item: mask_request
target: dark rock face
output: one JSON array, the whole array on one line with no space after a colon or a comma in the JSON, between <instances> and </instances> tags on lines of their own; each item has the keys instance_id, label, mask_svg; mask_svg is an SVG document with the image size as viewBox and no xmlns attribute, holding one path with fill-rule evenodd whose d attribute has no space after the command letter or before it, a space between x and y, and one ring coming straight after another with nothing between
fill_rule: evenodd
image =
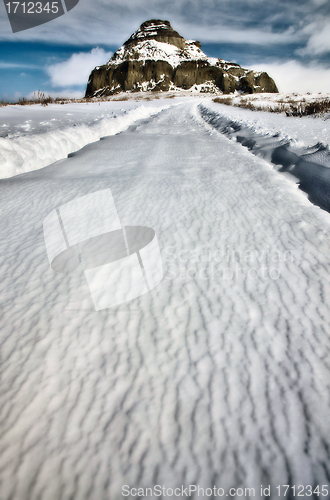
<instances>
[{"instance_id":1,"label":"dark rock face","mask_svg":"<svg viewBox=\"0 0 330 500\"><path fill-rule=\"evenodd\" d=\"M274 80L270 78L268 74L265 72L255 74L252 70L240 79L240 84L238 88L242 92L251 94L252 93L262 93L266 92L273 93L279 92L274 81Z\"/></svg>"},{"instance_id":2,"label":"dark rock face","mask_svg":"<svg viewBox=\"0 0 330 500\"><path fill-rule=\"evenodd\" d=\"M143 23L140 27L113 56L106 65L94 69L90 76L86 92L86 97L97 96L105 96L127 91L142 91L146 90L163 91L182 89L194 89L206 92L216 92L231 93L237 91L245 93L278 92L275 82L271 79L267 73L258 73L242 68L238 64L225 61L221 59L207 57L202 51L200 42L186 40L173 29L168 21L152 20Z\"/></svg>"},{"instance_id":3,"label":"dark rock face","mask_svg":"<svg viewBox=\"0 0 330 500\"><path fill-rule=\"evenodd\" d=\"M155 40L162 43L166 43L177 47L183 50L185 47L185 39L171 27L169 21L154 20L150 20L141 24L140 28L125 42L124 46L130 46L134 44L138 44L142 40Z\"/></svg>"}]
</instances>

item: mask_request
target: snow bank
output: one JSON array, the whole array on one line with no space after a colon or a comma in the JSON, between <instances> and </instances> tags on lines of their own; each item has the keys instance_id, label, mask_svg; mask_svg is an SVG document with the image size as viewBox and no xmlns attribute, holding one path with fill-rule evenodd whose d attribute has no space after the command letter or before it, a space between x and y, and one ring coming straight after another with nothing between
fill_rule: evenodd
<instances>
[{"instance_id":1,"label":"snow bank","mask_svg":"<svg viewBox=\"0 0 330 500\"><path fill-rule=\"evenodd\" d=\"M294 119L282 116L273 116L269 113L253 111L251 117L251 112L237 108L232 109L227 106L221 105L218 109L214 108L213 103L209 106L199 105L201 116L210 127L217 130L229 138L238 142L247 148L254 154L267 160L280 168L280 171L288 173L299 180L299 187L308 194L309 201L330 212L330 153L328 145L329 131L324 128L324 121L298 118ZM325 145L319 140L320 136L325 140Z\"/></svg>"},{"instance_id":2,"label":"snow bank","mask_svg":"<svg viewBox=\"0 0 330 500\"><path fill-rule=\"evenodd\" d=\"M227 120L235 123L241 127L246 128L261 136L272 136L277 135L282 139L288 141L292 147L302 148L314 146L317 143L321 143L325 146L330 144L330 132L329 121L322 118L309 116L303 117L288 117L284 115L262 111L251 110L242 108L215 103L208 99L204 103L210 111ZM258 101L262 102L263 94L258 94L254 101L254 106ZM269 98L269 93L266 97Z\"/></svg>"},{"instance_id":3,"label":"snow bank","mask_svg":"<svg viewBox=\"0 0 330 500\"><path fill-rule=\"evenodd\" d=\"M147 118L171 106L162 104L154 105L143 104L138 106L135 102L133 109L122 110L116 113L106 114L96 119L94 114L84 123L78 120L76 124L74 117L69 126L62 121L62 128L56 128L56 124L45 133L29 133L29 124L25 125L26 134L16 133L0 139L0 178L8 178L23 173L42 168L64 158L70 153L80 149L90 143L97 141L103 136L113 135L126 129L138 120Z\"/></svg>"}]
</instances>

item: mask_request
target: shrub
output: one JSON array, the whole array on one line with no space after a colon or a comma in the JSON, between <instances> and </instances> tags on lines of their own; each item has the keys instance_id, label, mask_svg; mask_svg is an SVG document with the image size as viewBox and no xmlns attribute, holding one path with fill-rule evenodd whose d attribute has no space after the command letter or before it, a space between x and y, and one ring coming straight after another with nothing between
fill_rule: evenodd
<instances>
[{"instance_id":1,"label":"shrub","mask_svg":"<svg viewBox=\"0 0 330 500\"><path fill-rule=\"evenodd\" d=\"M291 99L287 95L287 100L282 100L275 102L271 105L260 107L257 106L258 100L254 103L248 98L242 98L234 103L234 106L240 107L253 110L265 111L273 113L284 113L288 116L300 117L305 116L325 113L330 112L330 99L328 98L307 102L305 98L303 98L299 101ZM233 105L233 100L229 97L221 98L223 97L220 97L213 99L214 102L229 105ZM291 95L295 96L298 94L293 94Z\"/></svg>"},{"instance_id":2,"label":"shrub","mask_svg":"<svg viewBox=\"0 0 330 500\"><path fill-rule=\"evenodd\" d=\"M213 98L213 103L214 102L231 106L232 104L233 106L233 98L231 97L218 97L214 99Z\"/></svg>"}]
</instances>

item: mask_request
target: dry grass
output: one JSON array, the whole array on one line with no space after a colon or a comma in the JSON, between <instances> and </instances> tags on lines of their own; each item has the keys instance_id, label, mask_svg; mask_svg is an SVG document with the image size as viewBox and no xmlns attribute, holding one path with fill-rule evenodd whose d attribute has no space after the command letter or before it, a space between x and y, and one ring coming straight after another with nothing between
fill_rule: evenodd
<instances>
[{"instance_id":1,"label":"dry grass","mask_svg":"<svg viewBox=\"0 0 330 500\"><path fill-rule=\"evenodd\" d=\"M330 112L330 99L323 99L319 100L305 103L290 104L290 111L285 113L289 116L305 116L317 114L322 114Z\"/></svg>"},{"instance_id":2,"label":"dry grass","mask_svg":"<svg viewBox=\"0 0 330 500\"><path fill-rule=\"evenodd\" d=\"M233 106L233 98L229 97L218 97L214 99L213 98L213 103L214 102L231 106L232 104Z\"/></svg>"},{"instance_id":3,"label":"dry grass","mask_svg":"<svg viewBox=\"0 0 330 500\"><path fill-rule=\"evenodd\" d=\"M46 96L46 94L38 91L30 98L21 98L16 102L7 102L3 100L0 102L0 106L16 105L25 106L40 104L43 106L47 106L50 104L58 104L77 103L94 102L98 102L107 99L84 98L78 99L80 98L64 98L60 97L52 98L50 95Z\"/></svg>"},{"instance_id":4,"label":"dry grass","mask_svg":"<svg viewBox=\"0 0 330 500\"><path fill-rule=\"evenodd\" d=\"M25 106L39 104L46 106L50 104L86 103L99 103L113 101L149 101L161 99L173 99L181 95L181 93L175 93L175 91L163 92L159 91L118 93L110 96L74 98L53 98L49 95L47 96L43 93L39 91L31 98L22 98L17 102L9 102L1 101L0 106L16 105Z\"/></svg>"},{"instance_id":5,"label":"dry grass","mask_svg":"<svg viewBox=\"0 0 330 500\"><path fill-rule=\"evenodd\" d=\"M275 101L273 104L262 107L258 106L258 102L253 102L252 97L242 97L234 102L234 99L227 96L225 97L218 97L212 100L217 103L259 111L263 111L275 113L284 113L288 116L293 116L298 117L330 113L330 98L322 98L312 101L306 101L305 97L300 100L295 100L291 99ZM297 93L292 95L297 97Z\"/></svg>"},{"instance_id":6,"label":"dry grass","mask_svg":"<svg viewBox=\"0 0 330 500\"><path fill-rule=\"evenodd\" d=\"M60 104L65 104L69 102L76 102L80 101L85 102L81 100L62 98L53 98L49 95L47 96L39 90L37 94L36 92L33 97L29 99L25 98L20 98L18 102L12 103L14 102L5 102L3 99L0 103L0 106L16 105L25 106L29 105L40 104L44 106L48 106L48 105L53 103Z\"/></svg>"},{"instance_id":7,"label":"dry grass","mask_svg":"<svg viewBox=\"0 0 330 500\"><path fill-rule=\"evenodd\" d=\"M313 100L307 100L303 97L300 99L292 99L299 97L298 94L292 94L265 106L260 106L260 101L253 96L249 95L244 95L240 97L228 95L219 96L213 99L213 102L252 110L272 112L273 113L282 113L291 116L299 117L313 115L321 115L330 112L330 98L321 98ZM25 98L19 99L18 103L12 103L1 100L0 107L14 104L24 106L38 104L45 106L52 104L83 103L98 103L112 101L127 101L131 100L138 101L144 100L148 101L161 98L172 99L176 97L175 93L158 92L148 93L141 92L101 97L73 98L54 98L39 91L30 99Z\"/></svg>"},{"instance_id":8,"label":"dry grass","mask_svg":"<svg viewBox=\"0 0 330 500\"><path fill-rule=\"evenodd\" d=\"M112 100L121 101L128 101L129 99L129 97L127 96L124 96L120 97Z\"/></svg>"},{"instance_id":9,"label":"dry grass","mask_svg":"<svg viewBox=\"0 0 330 500\"><path fill-rule=\"evenodd\" d=\"M291 94L292 97L283 98L271 104L262 107L257 104L261 101L255 100L251 95L247 96L236 97L227 95L219 96L213 99L214 102L230 106L240 107L246 109L276 113L282 113L291 116L299 117L313 115L321 115L330 112L330 98L320 98L312 101L308 101L303 97L299 100L291 99L299 94ZM22 106L38 104L45 106L52 104L83 103L98 103L112 101L127 101L131 100L138 101L144 100L148 101L161 98L172 99L176 97L176 93L163 93L155 92L151 95L143 92L131 94L125 94L95 98L89 97L85 98L54 98L39 91L30 99L25 98L19 99L18 103L12 103L1 100L0 107L6 106L13 104Z\"/></svg>"},{"instance_id":10,"label":"dry grass","mask_svg":"<svg viewBox=\"0 0 330 500\"><path fill-rule=\"evenodd\" d=\"M36 92L31 99L27 99L25 98L19 99L18 104L20 105L24 105L41 104L44 106L46 106L51 103L55 101L51 96L47 96L43 93L40 91Z\"/></svg>"}]
</instances>

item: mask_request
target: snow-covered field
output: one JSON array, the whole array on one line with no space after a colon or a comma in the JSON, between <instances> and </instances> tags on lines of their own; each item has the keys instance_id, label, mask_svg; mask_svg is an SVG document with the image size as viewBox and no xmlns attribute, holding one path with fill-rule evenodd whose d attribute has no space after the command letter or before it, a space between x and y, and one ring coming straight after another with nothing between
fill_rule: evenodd
<instances>
[{"instance_id":1,"label":"snow-covered field","mask_svg":"<svg viewBox=\"0 0 330 500\"><path fill-rule=\"evenodd\" d=\"M243 126L252 130L258 134L264 136L266 135L271 136L278 134L280 138L287 140L292 147L299 147L304 148L313 146L317 143L322 143L325 145L330 145L330 121L322 117L288 117L283 114L260 112L254 110L244 109L238 107L221 105L208 100L207 105L210 109ZM264 103L272 103L276 102L277 94L272 94L274 100L270 101L270 93L266 97L262 94L256 94L251 97L254 103L260 103L260 107Z\"/></svg>"},{"instance_id":2,"label":"snow-covered field","mask_svg":"<svg viewBox=\"0 0 330 500\"><path fill-rule=\"evenodd\" d=\"M329 120L325 117L288 117L284 115L247 110L235 107L220 105L213 102L200 105L201 114L207 123L211 124L211 130L215 129L245 146L253 153L266 159L271 163L277 166L281 171L295 182L299 181L300 188L305 191L312 202L330 212L330 131Z\"/></svg>"},{"instance_id":3,"label":"snow-covered field","mask_svg":"<svg viewBox=\"0 0 330 500\"><path fill-rule=\"evenodd\" d=\"M126 102L109 102L81 104L77 103L64 105L53 104L48 107L44 107L40 105L22 106L13 105L0 108L0 179L39 169L65 157L70 153L100 139L101 137L118 133L126 129L137 120L147 118L169 106L163 99L160 105L154 105L158 101L138 103L134 101Z\"/></svg>"},{"instance_id":4,"label":"snow-covered field","mask_svg":"<svg viewBox=\"0 0 330 500\"><path fill-rule=\"evenodd\" d=\"M145 119L169 107L192 99L199 103L203 100L207 108L261 136L272 136L277 134L279 138L289 142L291 147L303 149L321 143L327 147L330 143L330 126L329 121L321 117L288 118L283 115L264 113L213 103L211 98L206 98L193 92L182 91L176 93L176 97L167 99L175 95L171 92L165 94L167 98L146 100L137 95L137 101L134 95L127 95L127 101L116 100L88 103L54 104L44 107L40 105L22 106L13 105L0 108L0 178L5 178L38 169L64 158L70 153L105 136L119 133L138 120ZM259 107L274 104L285 97L275 94L258 94L248 97ZM233 101L239 103L240 97L236 96ZM317 95L311 95L310 99L316 99Z\"/></svg>"},{"instance_id":5,"label":"snow-covered field","mask_svg":"<svg viewBox=\"0 0 330 500\"><path fill-rule=\"evenodd\" d=\"M219 96L220 102L222 98L223 100L231 101L231 105L235 105L240 106L249 104L257 110L273 110L278 112L281 111L290 110L290 104L303 106L310 103L313 103L325 100L330 101L330 93L308 93L304 94L292 93L261 93L251 94L249 95L236 93L231 95L225 95ZM329 119L329 112L327 117Z\"/></svg>"},{"instance_id":6,"label":"snow-covered field","mask_svg":"<svg viewBox=\"0 0 330 500\"><path fill-rule=\"evenodd\" d=\"M6 500L116 500L122 497L122 486L149 488L158 485L171 489L198 485L202 488L223 488L225 497L231 488L255 488L254 498L262 498L260 486L271 488L271 499L279 498L277 485L301 485L299 498L310 498L310 488L330 484L330 322L329 213L310 203L293 178L282 174L271 164L266 143L279 148L286 142L299 158L318 142L329 144L329 123L319 118L294 118L228 107L206 99L181 97L147 102L132 101L52 107L0 108L0 117L5 137L0 140L0 214L1 248L0 279L1 315L0 498ZM83 196L110 189L122 225L151 227L157 235L164 273L163 281L149 292L120 305L96 313L84 274L57 274L49 266L43 231L44 219L61 206ZM239 134L256 141L260 149L244 147ZM245 494L234 493L231 498L250 498Z\"/></svg>"}]
</instances>

